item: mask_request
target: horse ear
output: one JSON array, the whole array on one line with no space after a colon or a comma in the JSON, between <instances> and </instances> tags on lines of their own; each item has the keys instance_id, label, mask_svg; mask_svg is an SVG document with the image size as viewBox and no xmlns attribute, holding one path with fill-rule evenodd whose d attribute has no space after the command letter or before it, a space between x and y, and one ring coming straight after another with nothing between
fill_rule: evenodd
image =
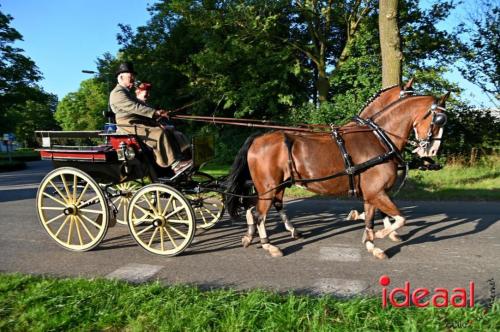
<instances>
[{"instance_id":1,"label":"horse ear","mask_svg":"<svg viewBox=\"0 0 500 332\"><path fill-rule=\"evenodd\" d=\"M404 86L403 90L406 91L412 89L412 86L414 82L414 77L412 77Z\"/></svg>"},{"instance_id":2,"label":"horse ear","mask_svg":"<svg viewBox=\"0 0 500 332\"><path fill-rule=\"evenodd\" d=\"M448 92L439 99L438 105L442 106L444 105L446 101L449 97L451 93L449 90Z\"/></svg>"}]
</instances>

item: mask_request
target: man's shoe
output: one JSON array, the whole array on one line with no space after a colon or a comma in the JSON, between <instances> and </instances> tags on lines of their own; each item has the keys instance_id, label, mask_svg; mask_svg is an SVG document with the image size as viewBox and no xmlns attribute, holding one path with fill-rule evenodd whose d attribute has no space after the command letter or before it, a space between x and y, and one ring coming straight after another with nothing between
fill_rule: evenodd
<instances>
[{"instance_id":1,"label":"man's shoe","mask_svg":"<svg viewBox=\"0 0 500 332\"><path fill-rule=\"evenodd\" d=\"M176 175L181 174L192 166L192 160L188 160L184 161L181 161L175 162L173 166L172 165L172 169Z\"/></svg>"}]
</instances>

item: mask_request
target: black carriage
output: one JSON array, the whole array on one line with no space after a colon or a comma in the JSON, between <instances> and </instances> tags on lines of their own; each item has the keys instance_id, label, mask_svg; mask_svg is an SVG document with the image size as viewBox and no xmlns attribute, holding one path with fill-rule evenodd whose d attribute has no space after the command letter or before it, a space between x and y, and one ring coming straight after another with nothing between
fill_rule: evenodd
<instances>
[{"instance_id":1,"label":"black carriage","mask_svg":"<svg viewBox=\"0 0 500 332\"><path fill-rule=\"evenodd\" d=\"M186 249L192 241L197 228L210 229L222 218L224 212L223 197L218 193L219 181L208 174L199 171L200 167L212 158L214 153L214 141L212 136L193 138L191 148L193 167L176 176L171 169L158 167L155 163L152 150L136 135L112 133L101 131L37 131L36 135L41 145L39 152L43 160L51 160L55 169L45 176L40 185L36 197L38 217L43 227L55 241L66 249L76 251L87 251L97 246L106 235L108 228L118 223L128 225L131 235L140 246L152 253L168 256L178 255Z\"/></svg>"}]
</instances>

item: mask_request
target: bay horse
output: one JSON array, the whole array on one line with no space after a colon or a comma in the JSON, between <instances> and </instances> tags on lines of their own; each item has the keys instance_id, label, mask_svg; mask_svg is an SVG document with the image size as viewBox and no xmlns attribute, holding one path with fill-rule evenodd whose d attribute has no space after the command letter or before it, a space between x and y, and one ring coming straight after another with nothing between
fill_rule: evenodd
<instances>
[{"instance_id":1,"label":"bay horse","mask_svg":"<svg viewBox=\"0 0 500 332\"><path fill-rule=\"evenodd\" d=\"M289 132L277 131L250 137L241 148L233 164L228 180L228 194L225 202L229 213L234 218L243 202L236 195L246 194L245 185L248 180L252 180L258 199L255 207L248 208L246 212L248 230L242 239L243 247L249 247L257 227L263 248L275 258L283 255L280 249L269 242L265 226L266 216L275 199L282 199L285 188L282 184L288 179L294 178L296 183L302 184L310 191L324 195L344 195L350 188L349 176L327 177L346 171L343 149L354 165L362 165L388 153L388 147L380 137L385 136L391 143L394 150L402 151L413 129L420 144L417 153L421 156L435 156L438 150L446 116L443 112L447 94L439 100L431 96L413 96L402 99L375 113L371 118L376 118L379 129L375 132L367 126L350 123L339 128L335 135L327 133L301 134L293 134ZM405 225L405 219L386 192L393 184L396 179L398 162L393 154L380 162L363 169L359 169L353 176L353 186L364 200L365 228L362 240L369 252L379 259L387 258L385 252L374 245L375 238L383 238ZM373 219L376 208L395 220L394 224L375 232ZM307 179L328 178L321 181L308 182ZM344 144L339 144L338 136Z\"/></svg>"},{"instance_id":2,"label":"bay horse","mask_svg":"<svg viewBox=\"0 0 500 332\"><path fill-rule=\"evenodd\" d=\"M357 115L363 118L367 119L377 112L388 106L390 104L413 94L413 88L414 78L411 78L404 86L396 85L390 86L379 91L369 99L361 109ZM301 233L296 228L290 220L283 207L284 189L283 192L277 194L273 201L273 205L278 213L285 230L290 232L292 238L296 239L301 238ZM360 213L356 210L351 210L347 217L347 220L357 220L359 219L364 220L364 213ZM390 236L391 239L395 241L400 241L400 240L396 232L392 232ZM386 219L384 217L384 223L387 223Z\"/></svg>"}]
</instances>

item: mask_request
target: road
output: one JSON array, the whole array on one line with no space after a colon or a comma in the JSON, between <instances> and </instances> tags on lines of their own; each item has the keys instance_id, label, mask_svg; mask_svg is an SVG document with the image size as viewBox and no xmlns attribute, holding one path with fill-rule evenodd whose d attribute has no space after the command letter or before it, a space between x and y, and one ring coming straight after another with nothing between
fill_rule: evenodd
<instances>
[{"instance_id":1,"label":"road","mask_svg":"<svg viewBox=\"0 0 500 332\"><path fill-rule=\"evenodd\" d=\"M389 260L379 261L366 251L361 243L363 223L344 220L348 211L353 207L361 209L361 201L321 199L291 200L287 202L286 209L295 224L305 235L303 239L293 240L277 226L278 215L272 214L268 220L271 240L282 248L285 256L281 258L270 258L256 243L245 250L241 245L241 237L245 231L245 225L240 222L232 223L225 218L217 228L203 232L198 232L192 245L182 256L166 258L151 254L138 247L128 233L127 227L118 225L110 229L103 243L91 252L79 253L66 251L49 238L38 222L35 209L36 188L45 174L52 168L49 162L31 162L25 171L0 173L0 272L17 272L57 276L114 277L136 282L158 279L166 284L185 283L198 285L203 288L220 287L232 287L238 289L261 288L282 291L294 290L298 292L347 296L362 294L380 295L382 287L377 283L381 275L387 275L392 279L389 287L402 287L405 281L410 281L411 287L444 288L467 287L472 279L475 283L476 299L481 302L490 296L489 278L500 284L500 205L496 202L397 202L407 219L407 225L401 232L404 242L398 244L386 239L375 242L389 255Z\"/></svg>"}]
</instances>

